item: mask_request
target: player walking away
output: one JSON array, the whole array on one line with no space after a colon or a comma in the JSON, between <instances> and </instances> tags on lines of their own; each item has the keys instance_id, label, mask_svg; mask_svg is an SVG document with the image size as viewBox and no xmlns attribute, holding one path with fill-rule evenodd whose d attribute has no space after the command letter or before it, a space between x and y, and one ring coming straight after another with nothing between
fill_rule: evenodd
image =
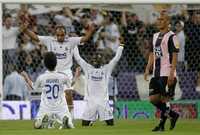
<instances>
[{"instance_id":1,"label":"player walking away","mask_svg":"<svg viewBox=\"0 0 200 135\"><path fill-rule=\"evenodd\" d=\"M33 32L27 29L26 23L24 27L24 32L31 37L32 40L39 42L47 46L48 51L52 51L56 54L58 65L57 63L56 69L57 71L62 72L66 75L66 77L70 79L72 83L72 81L73 77L71 69L73 62L72 60L74 47L81 44L82 43L87 42L93 33L94 29L93 25L89 25L88 27L88 30L85 36L81 37L66 37L67 35L65 27L61 25L57 26L55 30L55 37L49 36L38 36ZM70 112L74 111L73 110L73 104L72 91L68 91L70 90L66 91L66 98ZM64 88L67 89L73 89L71 88Z\"/></svg>"},{"instance_id":2,"label":"player walking away","mask_svg":"<svg viewBox=\"0 0 200 135\"><path fill-rule=\"evenodd\" d=\"M166 14L166 12L161 12L160 16L158 19L158 27L160 31L159 32L154 34L153 39L153 47L152 51L149 56L148 64L147 64L144 76L144 79L147 80L147 76L149 75L149 71L153 68L153 77L150 82L149 87L150 91L149 96L150 101L155 107L161 111L160 121L159 125L155 127L152 131L164 131L164 127L167 117L169 117L171 121L171 123L170 130L174 129L176 123L179 116L179 114L171 109L169 104L168 103L169 100L173 98L175 91L176 81L177 83L176 76L176 69L177 57L179 50L179 44L176 36L173 32L169 30L170 18ZM168 90L166 90L166 87L168 87Z\"/></svg>"},{"instance_id":3,"label":"player walking away","mask_svg":"<svg viewBox=\"0 0 200 135\"><path fill-rule=\"evenodd\" d=\"M35 90L41 90L42 94L41 95L41 101L39 111L37 115L36 119L34 123L34 127L37 129L46 128L49 126L50 121L50 117L52 117L52 116L56 119L58 123L60 123L62 128L74 128L71 115L68 109L66 99L65 101L64 85L70 86L70 79L67 78L63 73L55 71L55 68L57 64L57 60L56 55L52 52L47 52L44 56L44 64L47 69L47 71L43 74L38 77L34 85L32 85L32 82L24 71L22 74L29 85L31 87Z\"/></svg>"},{"instance_id":4,"label":"player walking away","mask_svg":"<svg viewBox=\"0 0 200 135\"><path fill-rule=\"evenodd\" d=\"M114 125L113 114L113 113L109 104L108 86L109 78L111 75L113 69L116 64L119 60L122 54L123 48L124 48L122 44L118 47L116 55L108 64L106 64L105 59L102 54L103 53L97 52L92 56L92 58L90 62L91 64L88 63L80 57L77 46L75 49L74 56L76 60L83 70L85 74L87 80L87 84L84 99L86 102L86 107L83 114L82 126L89 126L91 122L95 121L99 117L100 121L104 121L110 126Z\"/></svg>"}]
</instances>

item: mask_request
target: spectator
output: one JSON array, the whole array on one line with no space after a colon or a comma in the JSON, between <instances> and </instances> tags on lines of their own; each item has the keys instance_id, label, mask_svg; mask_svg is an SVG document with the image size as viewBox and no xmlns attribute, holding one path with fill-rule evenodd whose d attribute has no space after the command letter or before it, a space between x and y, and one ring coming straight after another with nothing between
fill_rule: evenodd
<instances>
[{"instance_id":1,"label":"spectator","mask_svg":"<svg viewBox=\"0 0 200 135\"><path fill-rule=\"evenodd\" d=\"M24 21L29 21L31 15L30 14L28 10L28 5L26 4L22 4L21 3L20 8L17 14L17 22L20 23L24 23Z\"/></svg>"},{"instance_id":2,"label":"spectator","mask_svg":"<svg viewBox=\"0 0 200 135\"><path fill-rule=\"evenodd\" d=\"M108 89L109 99L114 101L114 103L117 99L118 91L117 82L117 78L113 76L110 76L109 78Z\"/></svg>"},{"instance_id":3,"label":"spectator","mask_svg":"<svg viewBox=\"0 0 200 135\"><path fill-rule=\"evenodd\" d=\"M8 70L10 69L6 67L10 65L10 62L14 61L15 60L10 58L15 58L17 45L17 37L19 33L19 28L13 26L13 22L12 18L10 14L8 14L4 16L2 32L3 32L3 37L2 35L3 41L3 56L4 62L3 67L5 75L6 73L10 73L11 71L12 70ZM8 59L9 61L5 61L5 59Z\"/></svg>"},{"instance_id":4,"label":"spectator","mask_svg":"<svg viewBox=\"0 0 200 135\"><path fill-rule=\"evenodd\" d=\"M55 28L56 24L57 23L53 22L50 21L47 26L47 35L52 36L53 36L55 32Z\"/></svg>"},{"instance_id":5,"label":"spectator","mask_svg":"<svg viewBox=\"0 0 200 135\"><path fill-rule=\"evenodd\" d=\"M100 33L100 39L101 39L99 43L99 48L110 48L115 52L116 52L119 45L119 40L120 34L118 28L118 27L114 22L112 14L108 12L109 13L104 13L104 17L105 17L103 24L103 28L101 32Z\"/></svg>"},{"instance_id":6,"label":"spectator","mask_svg":"<svg viewBox=\"0 0 200 135\"><path fill-rule=\"evenodd\" d=\"M34 45L33 44L30 40L30 38L26 35L22 33L21 35L20 33L19 40L19 46L21 49L22 50L27 51L25 52L29 52L35 49L37 47Z\"/></svg>"},{"instance_id":7,"label":"spectator","mask_svg":"<svg viewBox=\"0 0 200 135\"><path fill-rule=\"evenodd\" d=\"M3 28L3 49L6 50L16 49L17 47L16 42L17 36L19 32L19 28L17 27L12 26L13 22L12 23L12 18L10 14L6 14L8 15L5 15L5 19L3 25L4 23Z\"/></svg>"},{"instance_id":8,"label":"spectator","mask_svg":"<svg viewBox=\"0 0 200 135\"><path fill-rule=\"evenodd\" d=\"M200 71L200 56L199 58L200 50L200 44L199 46L200 40L199 36L200 34L200 10L190 11L190 17L188 21L186 22L185 27L185 32L188 39L189 39L186 44L186 60L188 63L188 68L193 71Z\"/></svg>"},{"instance_id":9,"label":"spectator","mask_svg":"<svg viewBox=\"0 0 200 135\"><path fill-rule=\"evenodd\" d=\"M82 27L80 28L79 26L79 30L81 30L81 33L79 34L85 34L85 33L87 30L89 24L92 24L92 21L88 12L84 13L82 13L80 17L80 21L79 19L80 24L78 24Z\"/></svg>"},{"instance_id":10,"label":"spectator","mask_svg":"<svg viewBox=\"0 0 200 135\"><path fill-rule=\"evenodd\" d=\"M70 33L72 32L72 34L75 30L74 26L71 24L74 22L72 21L76 19L72 12L71 11L68 7L64 7L61 12L61 14L59 14L55 15L54 20L57 24L61 24L61 25L65 26L67 32Z\"/></svg>"},{"instance_id":11,"label":"spectator","mask_svg":"<svg viewBox=\"0 0 200 135\"><path fill-rule=\"evenodd\" d=\"M175 25L176 33L178 39L180 44L178 59L178 64L179 68L184 68L185 66L185 35L183 30L184 28L184 22L182 21L177 21Z\"/></svg>"},{"instance_id":12,"label":"spectator","mask_svg":"<svg viewBox=\"0 0 200 135\"><path fill-rule=\"evenodd\" d=\"M22 50L22 52L21 50L18 54L18 58L20 61L20 65L21 65L23 70L27 72L30 76L30 78L34 81L35 81L39 74L43 72L44 72L45 69L42 67L41 66L42 63L41 62L42 56L41 58L41 53L37 53L39 52L36 50L35 50L28 52Z\"/></svg>"},{"instance_id":13,"label":"spectator","mask_svg":"<svg viewBox=\"0 0 200 135\"><path fill-rule=\"evenodd\" d=\"M100 12L99 10L95 9L91 9L90 12L92 22L98 26L101 25L104 19L104 18Z\"/></svg>"},{"instance_id":14,"label":"spectator","mask_svg":"<svg viewBox=\"0 0 200 135\"><path fill-rule=\"evenodd\" d=\"M143 27L143 23L137 19L139 18L137 16L135 13L126 14L128 13L122 12L121 20L122 26L123 35L126 46L125 49L126 59L128 63L128 70L131 71L137 71L137 66L134 65L139 65L138 61L139 62L141 62L137 59L141 59L139 58L143 56L142 55L140 52L139 46L137 46L137 37L140 31L142 32Z\"/></svg>"},{"instance_id":15,"label":"spectator","mask_svg":"<svg viewBox=\"0 0 200 135\"><path fill-rule=\"evenodd\" d=\"M37 21L35 16L31 15L31 13L27 10L29 9L29 5L27 4L21 4L20 7L20 9L17 14L17 23L20 25L26 23L30 24L29 25L29 27L32 31L36 32L37 28L37 23L36 23Z\"/></svg>"},{"instance_id":16,"label":"spectator","mask_svg":"<svg viewBox=\"0 0 200 135\"><path fill-rule=\"evenodd\" d=\"M15 64L14 67L14 69L12 73L6 76L5 80L4 81L4 85L3 89L4 99L7 100L27 100L29 98L29 94L28 87L24 79L20 74L21 70L18 64Z\"/></svg>"}]
</instances>

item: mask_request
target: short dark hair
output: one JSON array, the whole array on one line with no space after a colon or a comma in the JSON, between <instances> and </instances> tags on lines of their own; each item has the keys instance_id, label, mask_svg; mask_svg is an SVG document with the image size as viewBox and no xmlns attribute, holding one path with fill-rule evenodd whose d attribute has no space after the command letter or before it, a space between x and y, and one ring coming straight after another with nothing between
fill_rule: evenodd
<instances>
[{"instance_id":1,"label":"short dark hair","mask_svg":"<svg viewBox=\"0 0 200 135\"><path fill-rule=\"evenodd\" d=\"M66 35L66 29L64 25L57 25L55 28L56 32L58 29L63 29Z\"/></svg>"},{"instance_id":2,"label":"short dark hair","mask_svg":"<svg viewBox=\"0 0 200 135\"><path fill-rule=\"evenodd\" d=\"M7 18L11 18L13 17L9 14L4 14L3 17L3 21L6 21Z\"/></svg>"},{"instance_id":3,"label":"short dark hair","mask_svg":"<svg viewBox=\"0 0 200 135\"><path fill-rule=\"evenodd\" d=\"M13 62L12 61L13 69L13 70L18 71L16 72L21 73L23 71L23 67L19 61L18 60Z\"/></svg>"},{"instance_id":4,"label":"short dark hair","mask_svg":"<svg viewBox=\"0 0 200 135\"><path fill-rule=\"evenodd\" d=\"M56 56L54 52L48 52L44 54L44 64L47 69L51 71L55 70L55 68L57 64L57 60Z\"/></svg>"},{"instance_id":5,"label":"short dark hair","mask_svg":"<svg viewBox=\"0 0 200 135\"><path fill-rule=\"evenodd\" d=\"M11 18L13 17L9 14L5 14L4 17L5 19L10 18Z\"/></svg>"}]
</instances>

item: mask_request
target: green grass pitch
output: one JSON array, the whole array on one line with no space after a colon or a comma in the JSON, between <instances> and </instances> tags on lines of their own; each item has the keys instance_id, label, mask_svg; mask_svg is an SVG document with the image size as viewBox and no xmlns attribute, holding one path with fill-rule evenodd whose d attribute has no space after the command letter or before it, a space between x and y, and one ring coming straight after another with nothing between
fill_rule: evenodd
<instances>
[{"instance_id":1,"label":"green grass pitch","mask_svg":"<svg viewBox=\"0 0 200 135\"><path fill-rule=\"evenodd\" d=\"M45 129L39 130L33 129L32 122L33 121L23 121L25 120L17 121L7 121L1 120L0 123L0 135L161 135L159 134L166 135L200 135L200 120L179 120L176 127L172 132L168 130L169 126L169 122L167 122L166 127L166 131L161 133L157 133L151 132L151 129L159 122L155 120L116 120L115 122L115 126L111 127L109 127L105 126L104 122L96 122L93 126L89 127L81 127L81 122L79 121L75 121L75 124L76 128L74 129L64 129L60 130L56 129Z\"/></svg>"}]
</instances>

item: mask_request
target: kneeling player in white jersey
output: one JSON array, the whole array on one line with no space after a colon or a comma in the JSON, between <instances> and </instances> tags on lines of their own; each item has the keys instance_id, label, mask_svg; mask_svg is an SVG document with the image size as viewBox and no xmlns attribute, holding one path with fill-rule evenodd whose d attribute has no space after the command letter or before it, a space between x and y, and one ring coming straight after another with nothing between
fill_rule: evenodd
<instances>
[{"instance_id":1,"label":"kneeling player in white jersey","mask_svg":"<svg viewBox=\"0 0 200 135\"><path fill-rule=\"evenodd\" d=\"M54 71L57 64L57 60L56 55L52 52L47 52L44 57L44 63L47 70L44 74L40 75L33 86L34 90L41 90L42 94L41 95L41 101L39 111L36 118L34 125L35 129L46 128L50 125L49 124L50 117L55 116L56 116L56 120L61 126L61 128L74 128L71 115L68 109L66 99L65 101L64 85L66 85L70 88L70 80L62 73ZM24 76L30 87L31 86L32 87L31 81L24 72Z\"/></svg>"},{"instance_id":2,"label":"kneeling player in white jersey","mask_svg":"<svg viewBox=\"0 0 200 135\"><path fill-rule=\"evenodd\" d=\"M79 37L68 37L67 32L64 26L62 25L60 25L56 26L55 31L55 36L40 36L33 32L28 29L27 24L23 26L23 32L25 33L34 41L40 42L42 44L46 46L48 51L53 51L56 55L57 59L57 63L58 63L55 69L60 72L64 73L68 79L69 78L72 82L73 77L72 73L71 68L73 64L73 60L72 59L73 55L73 51L76 46L88 41L92 35L95 29L93 25L89 25L85 36ZM73 112L73 102L72 91L69 90L74 88L68 88L68 89L66 92L66 98L70 112Z\"/></svg>"},{"instance_id":3,"label":"kneeling player in white jersey","mask_svg":"<svg viewBox=\"0 0 200 135\"><path fill-rule=\"evenodd\" d=\"M100 120L100 121L104 121L110 126L114 125L113 114L111 107L109 105L108 84L110 76L114 67L119 60L121 56L123 49L123 45L121 44L118 48L116 55L108 64L106 64L102 54L97 52L93 57L91 61L91 64L88 63L80 57L78 50L78 48L75 48L74 56L76 60L83 70L85 74L87 81L87 88L85 91L85 95L84 99L86 102L86 107L83 114L82 126L89 126L91 122L95 121L97 117L97 115Z\"/></svg>"}]
</instances>

